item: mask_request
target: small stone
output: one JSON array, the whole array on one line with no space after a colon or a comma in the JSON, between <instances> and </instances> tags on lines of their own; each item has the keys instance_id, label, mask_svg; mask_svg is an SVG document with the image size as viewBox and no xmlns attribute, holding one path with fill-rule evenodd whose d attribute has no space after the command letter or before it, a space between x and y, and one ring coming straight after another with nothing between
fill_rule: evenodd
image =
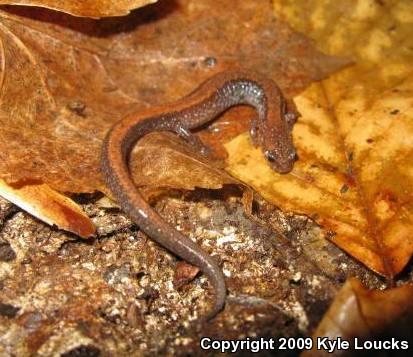
<instances>
[{"instance_id":1,"label":"small stone","mask_svg":"<svg viewBox=\"0 0 413 357\"><path fill-rule=\"evenodd\" d=\"M8 242L0 242L0 261L7 262L8 262L12 261L16 259L16 253Z\"/></svg>"},{"instance_id":2,"label":"small stone","mask_svg":"<svg viewBox=\"0 0 413 357\"><path fill-rule=\"evenodd\" d=\"M5 304L0 302L0 315L9 318L14 318L17 314L20 309L20 308L9 304Z\"/></svg>"}]
</instances>

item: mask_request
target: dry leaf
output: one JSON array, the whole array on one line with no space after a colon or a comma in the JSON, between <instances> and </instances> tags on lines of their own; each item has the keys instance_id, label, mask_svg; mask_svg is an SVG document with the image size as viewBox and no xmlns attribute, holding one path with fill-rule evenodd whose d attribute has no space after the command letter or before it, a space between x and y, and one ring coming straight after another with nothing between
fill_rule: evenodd
<instances>
[{"instance_id":1,"label":"dry leaf","mask_svg":"<svg viewBox=\"0 0 413 357\"><path fill-rule=\"evenodd\" d=\"M308 41L292 32L283 24L276 21L271 14L271 1L256 3L224 1L206 2L183 1L164 2L145 8L125 18L96 21L74 18L42 9L16 8L1 12L1 95L0 168L1 178L11 182L29 178L40 180L61 191L74 192L90 192L98 189L106 191L99 170L99 160L102 139L111 125L127 113L179 98L196 88L204 79L227 68L242 67L259 71L275 79L290 93L300 90L313 80L323 78L344 63L313 50Z\"/></svg>"},{"instance_id":2,"label":"dry leaf","mask_svg":"<svg viewBox=\"0 0 413 357\"><path fill-rule=\"evenodd\" d=\"M260 191L262 195L282 208L309 215L328 230L327 237L347 252L375 271L390 278L401 271L411 257L413 250L413 209L412 200L413 162L411 154L413 150L413 76L411 64L413 53L405 50L409 45L413 46L408 16L413 13L413 5L409 2L400 2L391 9L376 2L353 1L333 8L327 3L317 2L296 2L283 6L276 6L297 28L313 35L316 40L332 53L354 55L357 64L320 83L316 84L294 99L302 116L294 129L294 139L300 159L291 174L284 177L271 172L252 147L246 137L240 137L227 146L230 153L229 172Z\"/></svg>"},{"instance_id":3,"label":"dry leaf","mask_svg":"<svg viewBox=\"0 0 413 357\"><path fill-rule=\"evenodd\" d=\"M178 188L188 190L193 190L197 187L212 189L220 189L226 184L232 184L246 186L219 168L219 162L215 162L208 158L197 153L194 149L171 133L151 133L142 139L134 150L134 155L131 165L132 171L141 173L135 179L135 183L138 187L155 188Z\"/></svg>"},{"instance_id":4,"label":"dry leaf","mask_svg":"<svg viewBox=\"0 0 413 357\"><path fill-rule=\"evenodd\" d=\"M96 18L110 16L120 16L128 14L132 10L157 1L158 0L119 0L115 1L107 0L79 0L75 1L71 0L62 1L56 0L18 0L16 1L0 1L0 5L16 5L35 6L47 8L68 13L76 16Z\"/></svg>"},{"instance_id":5,"label":"dry leaf","mask_svg":"<svg viewBox=\"0 0 413 357\"><path fill-rule=\"evenodd\" d=\"M226 185L232 185L236 186L242 190L243 204L247 212L250 212L252 208L253 194L252 190L246 185L226 173L222 168L222 162L215 160L210 156L204 156L196 152L195 149L171 133L151 133L140 140L134 151L133 158L130 163L131 171L140 174L135 176L134 181L137 187L141 187L141 193L149 200L155 201L156 197L164 192L168 189L175 188L186 190L193 190L196 188L221 189Z\"/></svg>"},{"instance_id":6,"label":"dry leaf","mask_svg":"<svg viewBox=\"0 0 413 357\"><path fill-rule=\"evenodd\" d=\"M85 238L89 237L95 233L95 227L90 219L77 204L67 197L60 194L46 185L34 181L17 183L13 185L7 185L4 181L0 180L0 192L1 196L14 203L36 217L51 225L56 225L60 228L73 233L81 237Z\"/></svg>"},{"instance_id":7,"label":"dry leaf","mask_svg":"<svg viewBox=\"0 0 413 357\"><path fill-rule=\"evenodd\" d=\"M349 350L340 351L337 347L332 354L324 350L313 349L302 353L302 356L355 355L354 344L356 337L358 340L358 346L363 346L364 339L370 341L379 339L386 340L394 339L399 342L397 346L401 347L401 341L408 341L413 338L411 326L413 322L413 285L407 285L383 291L374 291L366 289L357 279L353 278L346 282L338 294L313 335L314 347L317 347L317 338L332 340L340 338L343 340L351 342ZM392 347L392 353L403 352L405 348L398 351Z\"/></svg>"},{"instance_id":8,"label":"dry leaf","mask_svg":"<svg viewBox=\"0 0 413 357\"><path fill-rule=\"evenodd\" d=\"M181 261L177 263L177 264L175 272L174 279L173 283L175 288L178 289L194 279L199 272L199 268L185 262Z\"/></svg>"}]
</instances>

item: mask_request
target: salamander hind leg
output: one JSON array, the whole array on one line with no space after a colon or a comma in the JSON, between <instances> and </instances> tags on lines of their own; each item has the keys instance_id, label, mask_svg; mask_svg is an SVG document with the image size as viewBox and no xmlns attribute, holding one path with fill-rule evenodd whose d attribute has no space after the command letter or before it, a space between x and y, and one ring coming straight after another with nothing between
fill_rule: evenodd
<instances>
[{"instance_id":1,"label":"salamander hind leg","mask_svg":"<svg viewBox=\"0 0 413 357\"><path fill-rule=\"evenodd\" d=\"M192 146L200 153L205 156L210 156L213 152L213 150L202 142L199 138L199 137L194 134L182 124L178 123L174 128L174 132Z\"/></svg>"}]
</instances>

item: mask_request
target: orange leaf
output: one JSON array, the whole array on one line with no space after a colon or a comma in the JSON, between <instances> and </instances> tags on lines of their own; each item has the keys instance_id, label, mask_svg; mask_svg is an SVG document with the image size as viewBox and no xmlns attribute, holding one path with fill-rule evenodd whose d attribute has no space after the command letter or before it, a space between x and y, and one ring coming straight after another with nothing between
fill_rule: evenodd
<instances>
[{"instance_id":1,"label":"orange leaf","mask_svg":"<svg viewBox=\"0 0 413 357\"><path fill-rule=\"evenodd\" d=\"M95 233L95 227L89 218L77 204L67 197L60 194L46 185L39 182L21 182L20 184L8 185L2 180L0 180L0 195L22 208L34 216L42 220L50 225L56 225L60 228L78 235L86 239Z\"/></svg>"}]
</instances>

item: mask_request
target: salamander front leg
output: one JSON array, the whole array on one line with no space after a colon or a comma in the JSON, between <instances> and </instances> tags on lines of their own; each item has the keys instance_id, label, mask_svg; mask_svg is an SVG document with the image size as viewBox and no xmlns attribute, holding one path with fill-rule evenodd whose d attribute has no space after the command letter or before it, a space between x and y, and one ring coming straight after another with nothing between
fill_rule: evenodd
<instances>
[{"instance_id":1,"label":"salamander front leg","mask_svg":"<svg viewBox=\"0 0 413 357\"><path fill-rule=\"evenodd\" d=\"M251 121L250 127L250 131L249 131L252 142L254 146L256 146L260 145L260 142L258 132L259 128L258 127L258 120L257 118L253 118Z\"/></svg>"}]
</instances>

